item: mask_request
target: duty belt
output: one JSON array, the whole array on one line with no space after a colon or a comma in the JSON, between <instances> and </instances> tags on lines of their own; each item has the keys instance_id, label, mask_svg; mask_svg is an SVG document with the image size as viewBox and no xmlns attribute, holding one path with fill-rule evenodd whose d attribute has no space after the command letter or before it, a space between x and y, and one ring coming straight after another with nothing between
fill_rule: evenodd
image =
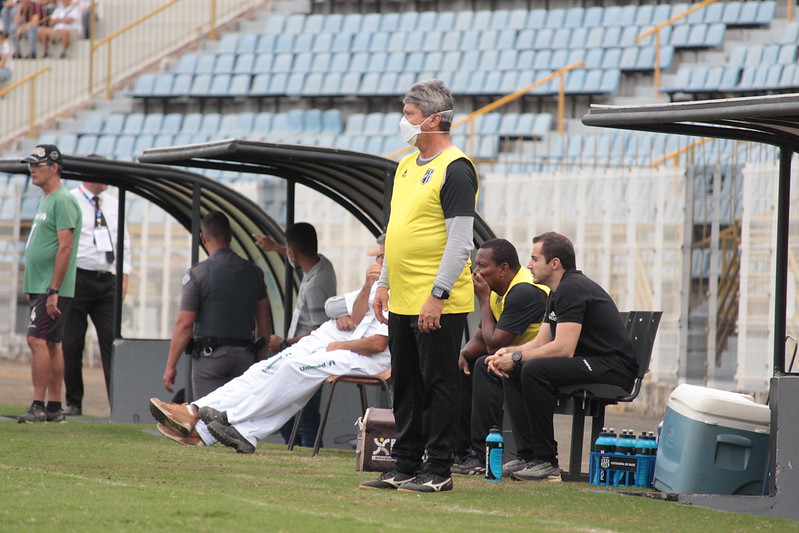
<instances>
[{"instance_id":1,"label":"duty belt","mask_svg":"<svg viewBox=\"0 0 799 533\"><path fill-rule=\"evenodd\" d=\"M191 350L196 354L210 355L217 348L225 346L248 346L252 344L252 339L238 338L208 337L200 337L196 338L193 338L190 344L191 346Z\"/></svg>"}]
</instances>

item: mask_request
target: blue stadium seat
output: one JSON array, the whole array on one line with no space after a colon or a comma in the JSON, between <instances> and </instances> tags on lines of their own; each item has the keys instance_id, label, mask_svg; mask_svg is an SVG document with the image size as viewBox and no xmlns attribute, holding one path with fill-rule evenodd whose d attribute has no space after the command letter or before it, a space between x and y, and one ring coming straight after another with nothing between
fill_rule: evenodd
<instances>
[{"instance_id":1,"label":"blue stadium seat","mask_svg":"<svg viewBox=\"0 0 799 533\"><path fill-rule=\"evenodd\" d=\"M622 48L609 48L604 51L604 55L601 64L597 67L604 69L617 69L621 68L622 60ZM596 66L588 65L588 62L586 61L588 68L597 68Z\"/></svg>"},{"instance_id":2,"label":"blue stadium seat","mask_svg":"<svg viewBox=\"0 0 799 533\"><path fill-rule=\"evenodd\" d=\"M487 71L483 83L483 87L481 93L486 94L491 94L493 95L501 93L502 77L503 72L495 70Z\"/></svg>"},{"instance_id":3,"label":"blue stadium seat","mask_svg":"<svg viewBox=\"0 0 799 533\"><path fill-rule=\"evenodd\" d=\"M161 133L154 136L153 143L153 147L158 148L168 147L173 146L174 142L174 135L170 134Z\"/></svg>"},{"instance_id":4,"label":"blue stadium seat","mask_svg":"<svg viewBox=\"0 0 799 533\"><path fill-rule=\"evenodd\" d=\"M117 141L114 150L114 154L119 158L124 158L126 159L132 157L136 138L134 135L121 135L117 137Z\"/></svg>"},{"instance_id":5,"label":"blue stadium seat","mask_svg":"<svg viewBox=\"0 0 799 533\"><path fill-rule=\"evenodd\" d=\"M391 33L396 31L400 29L400 13L385 13L381 18L379 29L379 32L386 32Z\"/></svg>"},{"instance_id":6,"label":"blue stadium seat","mask_svg":"<svg viewBox=\"0 0 799 533\"><path fill-rule=\"evenodd\" d=\"M589 69L584 72L586 72L582 89L576 92L579 92L589 94L597 94L603 92L601 87L602 83L603 73L604 71L600 69Z\"/></svg>"},{"instance_id":7,"label":"blue stadium seat","mask_svg":"<svg viewBox=\"0 0 799 533\"><path fill-rule=\"evenodd\" d=\"M141 134L136 137L134 145L132 150L132 154L140 154L146 150L152 148L154 145L154 135L150 134Z\"/></svg>"},{"instance_id":8,"label":"blue stadium seat","mask_svg":"<svg viewBox=\"0 0 799 533\"><path fill-rule=\"evenodd\" d=\"M332 55L329 66L329 71L334 72L346 72L349 68L350 58L350 54L346 52L338 52Z\"/></svg>"},{"instance_id":9,"label":"blue stadium seat","mask_svg":"<svg viewBox=\"0 0 799 533\"><path fill-rule=\"evenodd\" d=\"M355 34L361 32L361 24L363 16L361 13L349 13L344 15L341 26L341 31Z\"/></svg>"},{"instance_id":10,"label":"blue stadium seat","mask_svg":"<svg viewBox=\"0 0 799 533\"><path fill-rule=\"evenodd\" d=\"M797 59L797 44L784 44L780 47L780 51L777 60L778 63L785 65L790 65L795 63Z\"/></svg>"},{"instance_id":11,"label":"blue stadium seat","mask_svg":"<svg viewBox=\"0 0 799 533\"><path fill-rule=\"evenodd\" d=\"M621 70L625 71L636 70L637 66L637 62L639 51L639 47L629 47L622 50L618 66ZM654 68L654 65L651 67Z\"/></svg>"},{"instance_id":12,"label":"blue stadium seat","mask_svg":"<svg viewBox=\"0 0 799 533\"><path fill-rule=\"evenodd\" d=\"M564 26L569 27L575 28L580 27L585 27L583 22L585 15L585 8L581 7L573 7L566 10L564 21Z\"/></svg>"},{"instance_id":13,"label":"blue stadium seat","mask_svg":"<svg viewBox=\"0 0 799 533\"><path fill-rule=\"evenodd\" d=\"M286 18L284 26L283 33L288 34L297 34L302 33L304 27L305 19L305 14L291 14Z\"/></svg>"},{"instance_id":14,"label":"blue stadium seat","mask_svg":"<svg viewBox=\"0 0 799 533\"><path fill-rule=\"evenodd\" d=\"M443 52L431 52L425 56L423 66L423 70L441 70L443 66ZM399 70L392 70L393 72L397 72ZM388 70L384 68L383 70Z\"/></svg>"},{"instance_id":15,"label":"blue stadium seat","mask_svg":"<svg viewBox=\"0 0 799 533\"><path fill-rule=\"evenodd\" d=\"M528 15L528 9L517 8L508 11L509 14L507 22L504 28L500 28L502 29L521 30L526 28L526 24Z\"/></svg>"},{"instance_id":16,"label":"blue stadium seat","mask_svg":"<svg viewBox=\"0 0 799 533\"><path fill-rule=\"evenodd\" d=\"M224 34L218 44L216 52L219 53L235 53L237 47L239 36L236 34Z\"/></svg>"},{"instance_id":17,"label":"blue stadium seat","mask_svg":"<svg viewBox=\"0 0 799 533\"><path fill-rule=\"evenodd\" d=\"M237 97L248 96L250 89L250 85L252 80L252 76L248 74L234 74L231 78L228 90L228 95L232 97Z\"/></svg>"},{"instance_id":18,"label":"blue stadium seat","mask_svg":"<svg viewBox=\"0 0 799 533\"><path fill-rule=\"evenodd\" d=\"M718 90L723 92L735 90L739 83L740 73L740 68L736 66L731 67L725 67L721 80L719 84Z\"/></svg>"},{"instance_id":19,"label":"blue stadium seat","mask_svg":"<svg viewBox=\"0 0 799 533\"><path fill-rule=\"evenodd\" d=\"M691 26L684 24L677 24L672 32L671 37L669 43L676 48L684 48L688 46L688 41L691 29ZM660 43L663 43L662 39Z\"/></svg>"},{"instance_id":20,"label":"blue stadium seat","mask_svg":"<svg viewBox=\"0 0 799 533\"><path fill-rule=\"evenodd\" d=\"M252 72L257 74L260 73L268 73L272 71L272 67L274 56L271 54L261 54L256 57L255 62L252 68Z\"/></svg>"},{"instance_id":21,"label":"blue stadium seat","mask_svg":"<svg viewBox=\"0 0 799 533\"><path fill-rule=\"evenodd\" d=\"M379 83L381 76L381 72L366 72L361 79L361 84L357 94L364 95L376 95L378 92Z\"/></svg>"},{"instance_id":22,"label":"blue stadium seat","mask_svg":"<svg viewBox=\"0 0 799 533\"><path fill-rule=\"evenodd\" d=\"M277 36L273 34L263 34L259 36L255 52L261 54L274 52L277 42Z\"/></svg>"},{"instance_id":23,"label":"blue stadium seat","mask_svg":"<svg viewBox=\"0 0 799 533\"><path fill-rule=\"evenodd\" d=\"M438 17L436 23L438 28L445 30L453 27L455 22L455 13L451 11L446 11L438 13Z\"/></svg>"},{"instance_id":24,"label":"blue stadium seat","mask_svg":"<svg viewBox=\"0 0 799 533\"><path fill-rule=\"evenodd\" d=\"M89 145L81 146L80 140L78 146L78 153L84 153L82 150L89 149L84 155L88 155L93 152L103 156L109 157L114 155L117 136L106 134L98 137L96 140L95 146L91 149ZM88 140L89 144L92 141Z\"/></svg>"},{"instance_id":25,"label":"blue stadium seat","mask_svg":"<svg viewBox=\"0 0 799 533\"><path fill-rule=\"evenodd\" d=\"M339 94L350 96L357 95L360 85L362 75L358 72L346 72L342 77L340 87Z\"/></svg>"},{"instance_id":26,"label":"blue stadium seat","mask_svg":"<svg viewBox=\"0 0 799 533\"><path fill-rule=\"evenodd\" d=\"M778 58L780 51L780 45L777 43L770 43L763 46L763 50L760 62L762 64L773 64L778 63Z\"/></svg>"},{"instance_id":27,"label":"blue stadium seat","mask_svg":"<svg viewBox=\"0 0 799 533\"><path fill-rule=\"evenodd\" d=\"M651 26L653 18L654 12L654 6L650 5L639 5L637 10L635 20L632 22L636 25L645 29Z\"/></svg>"},{"instance_id":28,"label":"blue stadium seat","mask_svg":"<svg viewBox=\"0 0 799 533\"><path fill-rule=\"evenodd\" d=\"M664 92L673 92L684 91L688 89L692 75L692 68L683 66L679 68L674 82L668 87L663 88Z\"/></svg>"},{"instance_id":29,"label":"blue stadium seat","mask_svg":"<svg viewBox=\"0 0 799 533\"><path fill-rule=\"evenodd\" d=\"M203 118L202 114L197 112L192 112L184 115L181 133L195 134L199 132Z\"/></svg>"},{"instance_id":30,"label":"blue stadium seat","mask_svg":"<svg viewBox=\"0 0 799 533\"><path fill-rule=\"evenodd\" d=\"M756 23L763 26L769 25L774 18L776 13L776 1L772 0L767 0L759 3L758 10L756 18Z\"/></svg>"},{"instance_id":31,"label":"blue stadium seat","mask_svg":"<svg viewBox=\"0 0 799 533\"><path fill-rule=\"evenodd\" d=\"M295 35L291 52L292 51L296 53L301 52L309 52L313 50L313 45L316 35L305 33Z\"/></svg>"},{"instance_id":32,"label":"blue stadium seat","mask_svg":"<svg viewBox=\"0 0 799 533\"><path fill-rule=\"evenodd\" d=\"M335 33L333 39L333 40L329 49L323 51L332 52L349 52L352 46L353 34L347 33Z\"/></svg>"},{"instance_id":33,"label":"blue stadium seat","mask_svg":"<svg viewBox=\"0 0 799 533\"><path fill-rule=\"evenodd\" d=\"M93 134L82 134L79 138L76 146L73 152L77 155L85 156L96 152L97 139L97 135ZM65 153L69 153L63 147L59 147ZM40 141L38 142L44 143L40 136Z\"/></svg>"},{"instance_id":34,"label":"blue stadium seat","mask_svg":"<svg viewBox=\"0 0 799 533\"><path fill-rule=\"evenodd\" d=\"M322 30L324 22L325 16L321 14L315 13L306 16L303 28L303 32L311 34L318 34Z\"/></svg>"},{"instance_id":35,"label":"blue stadium seat","mask_svg":"<svg viewBox=\"0 0 799 533\"><path fill-rule=\"evenodd\" d=\"M585 9L583 19L582 26L588 28L592 28L602 26L604 14L604 8L600 6L593 6Z\"/></svg>"},{"instance_id":36,"label":"blue stadium seat","mask_svg":"<svg viewBox=\"0 0 799 533\"><path fill-rule=\"evenodd\" d=\"M705 37L704 46L712 48L717 48L722 46L724 42L726 27L723 23L714 23L709 26Z\"/></svg>"},{"instance_id":37,"label":"blue stadium seat","mask_svg":"<svg viewBox=\"0 0 799 533\"><path fill-rule=\"evenodd\" d=\"M533 135L539 138L543 138L547 134L551 128L552 120L552 115L548 113L542 113L540 114L534 115L535 120L533 125L532 130ZM521 119L520 122L521 125Z\"/></svg>"},{"instance_id":38,"label":"blue stadium seat","mask_svg":"<svg viewBox=\"0 0 799 533\"><path fill-rule=\"evenodd\" d=\"M413 51L406 55L406 59L405 70L412 72L417 72L422 70L424 64L425 54L419 51Z\"/></svg>"},{"instance_id":39,"label":"blue stadium seat","mask_svg":"<svg viewBox=\"0 0 799 533\"><path fill-rule=\"evenodd\" d=\"M705 90L708 76L708 68L703 66L696 66L691 69L691 74L688 83L688 85L685 90L689 92L701 92Z\"/></svg>"},{"instance_id":40,"label":"blue stadium seat","mask_svg":"<svg viewBox=\"0 0 799 533\"><path fill-rule=\"evenodd\" d=\"M656 25L666 21L671 17L671 5L666 3L667 4L660 4L655 6L653 12L651 25Z\"/></svg>"},{"instance_id":41,"label":"blue stadium seat","mask_svg":"<svg viewBox=\"0 0 799 533\"><path fill-rule=\"evenodd\" d=\"M489 28L497 30L501 30L507 28L509 24L510 12L506 9L496 9L492 14L491 19L489 24Z\"/></svg>"},{"instance_id":42,"label":"blue stadium seat","mask_svg":"<svg viewBox=\"0 0 799 533\"><path fill-rule=\"evenodd\" d=\"M482 53L478 66L478 70L486 71L490 71L495 69L498 63L499 59L499 52L496 50L487 50Z\"/></svg>"},{"instance_id":43,"label":"blue stadium seat","mask_svg":"<svg viewBox=\"0 0 799 533\"><path fill-rule=\"evenodd\" d=\"M392 32L388 37L388 42L385 48L388 51L406 51L406 41L410 33L403 31Z\"/></svg>"},{"instance_id":44,"label":"blue stadium seat","mask_svg":"<svg viewBox=\"0 0 799 533\"><path fill-rule=\"evenodd\" d=\"M312 44L311 48L311 52L316 53L327 52L331 50L333 45L333 41L334 35L329 33L319 33L314 35Z\"/></svg>"},{"instance_id":45,"label":"blue stadium seat","mask_svg":"<svg viewBox=\"0 0 799 533\"><path fill-rule=\"evenodd\" d=\"M630 26L622 27L621 30L621 36L617 46L624 48L637 45L637 37L643 31L635 25Z\"/></svg>"},{"instance_id":46,"label":"blue stadium seat","mask_svg":"<svg viewBox=\"0 0 799 533\"><path fill-rule=\"evenodd\" d=\"M691 7L689 3L685 2L680 2L676 3L671 3L671 17L673 17L683 13ZM684 18L676 22L677 25L686 24L686 19Z\"/></svg>"},{"instance_id":47,"label":"blue stadium seat","mask_svg":"<svg viewBox=\"0 0 799 533\"><path fill-rule=\"evenodd\" d=\"M289 33L278 34L273 45L272 51L275 53L285 53L294 51L294 42L296 35Z\"/></svg>"},{"instance_id":48,"label":"blue stadium seat","mask_svg":"<svg viewBox=\"0 0 799 533\"><path fill-rule=\"evenodd\" d=\"M276 73L286 73L291 71L294 59L294 54L290 53L280 53L275 56L273 60L271 68L271 72Z\"/></svg>"},{"instance_id":49,"label":"blue stadium seat","mask_svg":"<svg viewBox=\"0 0 799 533\"><path fill-rule=\"evenodd\" d=\"M272 129L273 114L269 112L262 112L256 114L253 120L252 128L252 132L258 135L262 135L271 131Z\"/></svg>"},{"instance_id":50,"label":"blue stadium seat","mask_svg":"<svg viewBox=\"0 0 799 533\"><path fill-rule=\"evenodd\" d=\"M470 46L475 49L483 51L497 49L498 30L491 29L481 31L476 43Z\"/></svg>"},{"instance_id":51,"label":"blue stadium seat","mask_svg":"<svg viewBox=\"0 0 799 533\"><path fill-rule=\"evenodd\" d=\"M105 123L103 129L103 133L109 134L113 134L117 135L121 133L123 129L125 120L125 115L120 113L112 113L106 117Z\"/></svg>"},{"instance_id":52,"label":"blue stadium seat","mask_svg":"<svg viewBox=\"0 0 799 533\"><path fill-rule=\"evenodd\" d=\"M509 50L514 48L515 46L517 34L517 30L513 29L503 29L498 31L496 43L496 47L501 50Z\"/></svg>"},{"instance_id":53,"label":"blue stadium seat","mask_svg":"<svg viewBox=\"0 0 799 533\"><path fill-rule=\"evenodd\" d=\"M180 57L176 70L176 72L181 73L191 73L195 72L196 64L197 64L198 54L194 53L186 53Z\"/></svg>"},{"instance_id":54,"label":"blue stadium seat","mask_svg":"<svg viewBox=\"0 0 799 533\"><path fill-rule=\"evenodd\" d=\"M517 38L515 45L515 48L519 50L529 50L534 48L537 31L529 28L518 31Z\"/></svg>"},{"instance_id":55,"label":"blue stadium seat","mask_svg":"<svg viewBox=\"0 0 799 533\"><path fill-rule=\"evenodd\" d=\"M779 64L774 65L765 65L761 68L767 68L767 74L765 80L765 89L775 89L780 88L780 84L782 75L783 65Z\"/></svg>"},{"instance_id":56,"label":"blue stadium seat","mask_svg":"<svg viewBox=\"0 0 799 533\"><path fill-rule=\"evenodd\" d=\"M195 65L194 72L200 74L209 74L214 72L216 57L216 55L211 53L205 53L197 55L197 61Z\"/></svg>"},{"instance_id":57,"label":"blue stadium seat","mask_svg":"<svg viewBox=\"0 0 799 533\"><path fill-rule=\"evenodd\" d=\"M735 66L737 67L746 65L746 58L748 49L747 46L741 45L742 46L737 46L732 49L727 63L731 66Z\"/></svg>"},{"instance_id":58,"label":"blue stadium seat","mask_svg":"<svg viewBox=\"0 0 799 533\"><path fill-rule=\"evenodd\" d=\"M550 68L553 70L557 70L562 68L568 65L568 50L564 49L554 49L551 59Z\"/></svg>"},{"instance_id":59,"label":"blue stadium seat","mask_svg":"<svg viewBox=\"0 0 799 533\"><path fill-rule=\"evenodd\" d=\"M369 52L379 52L384 51L388 48L389 34L385 33L376 33L371 36L369 47Z\"/></svg>"},{"instance_id":60,"label":"blue stadium seat","mask_svg":"<svg viewBox=\"0 0 799 533\"><path fill-rule=\"evenodd\" d=\"M575 69L568 72L566 76L565 88L565 92L569 94L578 94L583 92L586 78L586 69Z\"/></svg>"},{"instance_id":61,"label":"blue stadium seat","mask_svg":"<svg viewBox=\"0 0 799 533\"><path fill-rule=\"evenodd\" d=\"M299 96L302 94L306 76L306 72L291 72L288 77L285 88L285 94L289 96Z\"/></svg>"},{"instance_id":62,"label":"blue stadium seat","mask_svg":"<svg viewBox=\"0 0 799 533\"><path fill-rule=\"evenodd\" d=\"M152 96L155 82L157 75L153 73L146 73L140 76L139 76L135 83L133 90L131 92L132 96L137 97L143 97Z\"/></svg>"},{"instance_id":63,"label":"blue stadium seat","mask_svg":"<svg viewBox=\"0 0 799 533\"><path fill-rule=\"evenodd\" d=\"M580 48L578 49L573 49L568 51L568 55L567 57L566 64L569 65L579 62L584 62L586 53L586 49Z\"/></svg>"},{"instance_id":64,"label":"blue stadium seat","mask_svg":"<svg viewBox=\"0 0 799 533\"><path fill-rule=\"evenodd\" d=\"M516 127L519 121L519 114L512 112L506 112L508 113L503 113L500 122L497 132L500 136L514 136L516 133Z\"/></svg>"},{"instance_id":65,"label":"blue stadium seat","mask_svg":"<svg viewBox=\"0 0 799 533\"><path fill-rule=\"evenodd\" d=\"M580 48L586 48L586 43L588 35L588 30L585 28L575 28L572 29L570 38L568 42L568 47L573 49Z\"/></svg>"},{"instance_id":66,"label":"blue stadium seat","mask_svg":"<svg viewBox=\"0 0 799 533\"><path fill-rule=\"evenodd\" d=\"M233 72L233 70L236 58L236 55L231 53L226 53L217 55L213 70L212 72L216 74L225 73L229 73Z\"/></svg>"},{"instance_id":67,"label":"blue stadium seat","mask_svg":"<svg viewBox=\"0 0 799 533\"><path fill-rule=\"evenodd\" d=\"M382 15L378 13L369 13L364 15L361 22L361 31L373 33L377 33L378 32Z\"/></svg>"},{"instance_id":68,"label":"blue stadium seat","mask_svg":"<svg viewBox=\"0 0 799 533\"><path fill-rule=\"evenodd\" d=\"M713 24L723 22L724 6L724 2L717 2L707 6L699 11L704 11L704 22L708 24Z\"/></svg>"},{"instance_id":69,"label":"blue stadium seat","mask_svg":"<svg viewBox=\"0 0 799 533\"><path fill-rule=\"evenodd\" d=\"M288 80L288 74L284 72L273 74L269 79L269 85L267 90L265 94L275 96L286 95L286 88Z\"/></svg>"},{"instance_id":70,"label":"blue stadium seat","mask_svg":"<svg viewBox=\"0 0 799 533\"><path fill-rule=\"evenodd\" d=\"M186 73L183 74L178 74L174 77L171 89L171 96L179 97L189 95L193 80L193 75Z\"/></svg>"},{"instance_id":71,"label":"blue stadium seat","mask_svg":"<svg viewBox=\"0 0 799 533\"><path fill-rule=\"evenodd\" d=\"M323 73L329 71L330 67L330 62L332 58L332 54L328 52L322 52L313 54L312 61L310 68L310 72L316 72Z\"/></svg>"},{"instance_id":72,"label":"blue stadium seat","mask_svg":"<svg viewBox=\"0 0 799 533\"><path fill-rule=\"evenodd\" d=\"M370 55L367 63L366 72L373 73L380 73L384 71L387 59L387 55L386 52L375 52ZM440 51L438 54L440 55Z\"/></svg>"},{"instance_id":73,"label":"blue stadium seat","mask_svg":"<svg viewBox=\"0 0 799 533\"><path fill-rule=\"evenodd\" d=\"M202 97L209 94L212 78L211 74L202 73L194 76L188 95L192 97Z\"/></svg>"},{"instance_id":74,"label":"blue stadium seat","mask_svg":"<svg viewBox=\"0 0 799 533\"><path fill-rule=\"evenodd\" d=\"M762 63L763 49L763 45L752 44L748 46L748 50L746 55L746 59L745 66L756 66Z\"/></svg>"},{"instance_id":75,"label":"blue stadium seat","mask_svg":"<svg viewBox=\"0 0 799 533\"><path fill-rule=\"evenodd\" d=\"M534 68L535 61L538 54L532 50L522 50L517 56L516 69L520 71L528 70Z\"/></svg>"},{"instance_id":76,"label":"blue stadium seat","mask_svg":"<svg viewBox=\"0 0 799 533\"><path fill-rule=\"evenodd\" d=\"M151 94L151 96L160 97L172 96L172 88L174 77L171 73L161 73L156 75Z\"/></svg>"},{"instance_id":77,"label":"blue stadium seat","mask_svg":"<svg viewBox=\"0 0 799 533\"><path fill-rule=\"evenodd\" d=\"M155 134L160 133L164 117L163 113L151 113L146 115L145 115L139 131L140 133L149 134ZM130 114L126 123L126 130L128 127L128 122L130 119ZM133 134L133 131L129 132Z\"/></svg>"},{"instance_id":78,"label":"blue stadium seat","mask_svg":"<svg viewBox=\"0 0 799 533\"><path fill-rule=\"evenodd\" d=\"M499 87L499 94L509 94L515 92L521 88L518 85L518 81L519 75L518 71L514 70L508 70L503 72Z\"/></svg>"},{"instance_id":79,"label":"blue stadium seat","mask_svg":"<svg viewBox=\"0 0 799 533\"><path fill-rule=\"evenodd\" d=\"M534 48L540 50L553 48L552 41L555 32L550 28L541 29L537 34L535 43Z\"/></svg>"},{"instance_id":80,"label":"blue stadium seat","mask_svg":"<svg viewBox=\"0 0 799 533\"><path fill-rule=\"evenodd\" d=\"M722 17L722 21L728 26L734 26L738 25L741 17L742 2L738 1L727 2L724 6L724 12Z\"/></svg>"},{"instance_id":81,"label":"blue stadium seat","mask_svg":"<svg viewBox=\"0 0 799 533\"><path fill-rule=\"evenodd\" d=\"M492 11L486 10L475 11L473 17L472 22L469 28L462 28L465 29L472 29L478 31L486 30L491 28Z\"/></svg>"},{"instance_id":82,"label":"blue stadium seat","mask_svg":"<svg viewBox=\"0 0 799 533\"><path fill-rule=\"evenodd\" d=\"M662 46L660 52L660 67L662 70L671 69L672 63L674 56L674 48L670 46ZM651 47L653 56L654 56L654 47Z\"/></svg>"},{"instance_id":83,"label":"blue stadium seat","mask_svg":"<svg viewBox=\"0 0 799 533\"><path fill-rule=\"evenodd\" d=\"M237 136L237 131L236 124L238 113L228 113L223 115L222 115L219 127L218 133L222 136L228 137L229 136Z\"/></svg>"},{"instance_id":84,"label":"blue stadium seat","mask_svg":"<svg viewBox=\"0 0 799 533\"><path fill-rule=\"evenodd\" d=\"M690 30L686 42L686 46L690 48L701 48L706 47L706 39L708 28L705 24L695 24L693 25L689 25Z\"/></svg>"},{"instance_id":85,"label":"blue stadium seat","mask_svg":"<svg viewBox=\"0 0 799 533\"><path fill-rule=\"evenodd\" d=\"M456 12L454 24L453 29L460 31L464 31L468 29L472 29L475 15L473 11L469 10L461 10Z\"/></svg>"},{"instance_id":86,"label":"blue stadium seat","mask_svg":"<svg viewBox=\"0 0 799 533\"><path fill-rule=\"evenodd\" d=\"M362 113L354 113L349 116L346 122L344 132L348 135L354 136L357 135L362 135L365 129L366 114Z\"/></svg>"},{"instance_id":87,"label":"blue stadium seat","mask_svg":"<svg viewBox=\"0 0 799 533\"><path fill-rule=\"evenodd\" d=\"M616 26L605 28L605 31L603 41L603 48L611 48L617 46L620 41L622 32L621 27Z\"/></svg>"},{"instance_id":88,"label":"blue stadium seat","mask_svg":"<svg viewBox=\"0 0 799 533\"><path fill-rule=\"evenodd\" d=\"M271 14L267 19L266 23L264 27L264 33L269 34L278 34L283 33L286 17L285 15L277 14Z\"/></svg>"},{"instance_id":89,"label":"blue stadium seat","mask_svg":"<svg viewBox=\"0 0 799 533\"><path fill-rule=\"evenodd\" d=\"M644 46L639 48L639 51L635 70L640 71L650 71L654 70L655 64L655 50L653 46Z\"/></svg>"},{"instance_id":90,"label":"blue stadium seat","mask_svg":"<svg viewBox=\"0 0 799 533\"><path fill-rule=\"evenodd\" d=\"M797 87L796 82L797 73L799 73L799 70L795 64L786 64L783 69L781 77L779 83L779 87L783 89L793 89Z\"/></svg>"},{"instance_id":91,"label":"blue stadium seat","mask_svg":"<svg viewBox=\"0 0 799 533\"><path fill-rule=\"evenodd\" d=\"M322 132L324 133L337 134L342 132L343 128L341 114L338 109L330 109L322 112L321 122L322 120Z\"/></svg>"},{"instance_id":92,"label":"blue stadium seat","mask_svg":"<svg viewBox=\"0 0 799 533\"><path fill-rule=\"evenodd\" d=\"M462 69L454 72L449 86L454 94L465 94L470 80L472 70L463 68Z\"/></svg>"},{"instance_id":93,"label":"blue stadium seat","mask_svg":"<svg viewBox=\"0 0 799 533\"><path fill-rule=\"evenodd\" d=\"M534 54L534 61L533 68L536 70L543 70L550 69L552 65L552 56L553 54L551 50L545 49L547 50L541 50Z\"/></svg>"},{"instance_id":94,"label":"blue stadium seat","mask_svg":"<svg viewBox=\"0 0 799 533\"><path fill-rule=\"evenodd\" d=\"M552 49L564 49L568 48L571 38L573 32L571 28L560 28L555 30L551 44Z\"/></svg>"},{"instance_id":95,"label":"blue stadium seat","mask_svg":"<svg viewBox=\"0 0 799 533\"><path fill-rule=\"evenodd\" d=\"M104 115L99 112L90 112L85 115L81 129L82 132L87 133L100 133L103 131ZM45 142L40 139L40 143L47 144L56 144L53 142Z\"/></svg>"},{"instance_id":96,"label":"blue stadium seat","mask_svg":"<svg viewBox=\"0 0 799 533\"><path fill-rule=\"evenodd\" d=\"M545 28L560 29L565 26L566 10L561 8L553 8L548 10L544 26Z\"/></svg>"},{"instance_id":97,"label":"blue stadium seat","mask_svg":"<svg viewBox=\"0 0 799 533\"><path fill-rule=\"evenodd\" d=\"M613 5L611 6L606 6L603 11L602 25L606 27L621 26L621 7Z\"/></svg>"},{"instance_id":98,"label":"blue stadium seat","mask_svg":"<svg viewBox=\"0 0 799 533\"><path fill-rule=\"evenodd\" d=\"M359 52L352 55L350 62L349 69L350 71L362 73L366 71L367 69L370 54L363 52Z\"/></svg>"},{"instance_id":99,"label":"blue stadium seat","mask_svg":"<svg viewBox=\"0 0 799 533\"><path fill-rule=\"evenodd\" d=\"M291 72L300 72L305 73L311 70L311 67L314 56L314 54L310 52L302 52L295 54L293 64L292 62Z\"/></svg>"},{"instance_id":100,"label":"blue stadium seat","mask_svg":"<svg viewBox=\"0 0 799 533\"><path fill-rule=\"evenodd\" d=\"M460 69L461 57L461 53L458 51L450 51L445 53L443 57L441 71L451 72Z\"/></svg>"},{"instance_id":101,"label":"blue stadium seat","mask_svg":"<svg viewBox=\"0 0 799 533\"><path fill-rule=\"evenodd\" d=\"M240 35L237 44L235 52L236 54L251 53L255 53L257 45L259 36L256 34L252 33L250 34L244 34Z\"/></svg>"},{"instance_id":102,"label":"blue stadium seat","mask_svg":"<svg viewBox=\"0 0 799 533\"><path fill-rule=\"evenodd\" d=\"M237 55L233 69L232 73L241 74L248 74L254 72L255 59L256 57L254 53L243 53Z\"/></svg>"},{"instance_id":103,"label":"blue stadium seat","mask_svg":"<svg viewBox=\"0 0 799 533\"><path fill-rule=\"evenodd\" d=\"M601 48L590 48L587 52L584 60L586 63L587 68L602 68L603 59L606 51ZM620 50L616 49L618 52L619 57L620 55ZM618 63L617 61L616 67L618 67Z\"/></svg>"}]
</instances>

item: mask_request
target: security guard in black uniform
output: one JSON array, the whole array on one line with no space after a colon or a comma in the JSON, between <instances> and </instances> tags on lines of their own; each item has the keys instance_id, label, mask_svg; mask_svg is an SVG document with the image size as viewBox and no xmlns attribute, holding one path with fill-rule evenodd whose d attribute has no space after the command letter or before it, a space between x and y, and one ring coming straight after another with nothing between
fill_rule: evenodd
<instances>
[{"instance_id":1,"label":"security guard in black uniform","mask_svg":"<svg viewBox=\"0 0 799 533\"><path fill-rule=\"evenodd\" d=\"M184 351L193 356L192 385L194 398L203 397L244 372L257 360L266 355L266 341L272 329L271 314L262 271L257 266L235 254L230 248L232 233L228 218L221 212L211 211L202 220L200 238L209 255L207 259L190 268L184 277L181 304L173 331L163 382L168 392L173 392L177 363Z\"/></svg>"}]
</instances>

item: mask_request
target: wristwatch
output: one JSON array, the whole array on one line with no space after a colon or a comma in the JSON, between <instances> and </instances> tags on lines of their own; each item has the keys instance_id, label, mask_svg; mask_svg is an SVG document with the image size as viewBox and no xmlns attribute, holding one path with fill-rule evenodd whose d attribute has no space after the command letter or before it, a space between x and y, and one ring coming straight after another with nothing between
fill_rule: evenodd
<instances>
[{"instance_id":1,"label":"wristwatch","mask_svg":"<svg viewBox=\"0 0 799 533\"><path fill-rule=\"evenodd\" d=\"M434 286L431 292L431 295L435 298L442 300L447 300L450 296L449 291L446 290L438 287Z\"/></svg>"},{"instance_id":2,"label":"wristwatch","mask_svg":"<svg viewBox=\"0 0 799 533\"><path fill-rule=\"evenodd\" d=\"M516 351L512 353L511 359L515 366L519 366L522 362L522 355L521 351Z\"/></svg>"},{"instance_id":3,"label":"wristwatch","mask_svg":"<svg viewBox=\"0 0 799 533\"><path fill-rule=\"evenodd\" d=\"M54 294L57 295L58 293L58 289L48 288L46 292L46 295L49 296Z\"/></svg>"}]
</instances>

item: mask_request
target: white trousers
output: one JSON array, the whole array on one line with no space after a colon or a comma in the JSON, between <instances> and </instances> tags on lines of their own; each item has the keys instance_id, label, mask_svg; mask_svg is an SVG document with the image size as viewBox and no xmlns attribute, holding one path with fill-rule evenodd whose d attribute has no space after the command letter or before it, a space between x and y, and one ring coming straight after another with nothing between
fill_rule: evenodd
<instances>
[{"instance_id":1,"label":"white trousers","mask_svg":"<svg viewBox=\"0 0 799 533\"><path fill-rule=\"evenodd\" d=\"M209 406L219 411L226 411L229 423L253 445L269 436L281 427L305 405L325 379L330 376L350 373L368 375L380 373L390 366L390 356L387 351L374 356L363 356L348 350L326 351L326 347L312 346L308 343L298 343L269 359L254 364L243 374L194 403L198 407ZM201 420L196 428L206 445L216 442Z\"/></svg>"}]
</instances>

